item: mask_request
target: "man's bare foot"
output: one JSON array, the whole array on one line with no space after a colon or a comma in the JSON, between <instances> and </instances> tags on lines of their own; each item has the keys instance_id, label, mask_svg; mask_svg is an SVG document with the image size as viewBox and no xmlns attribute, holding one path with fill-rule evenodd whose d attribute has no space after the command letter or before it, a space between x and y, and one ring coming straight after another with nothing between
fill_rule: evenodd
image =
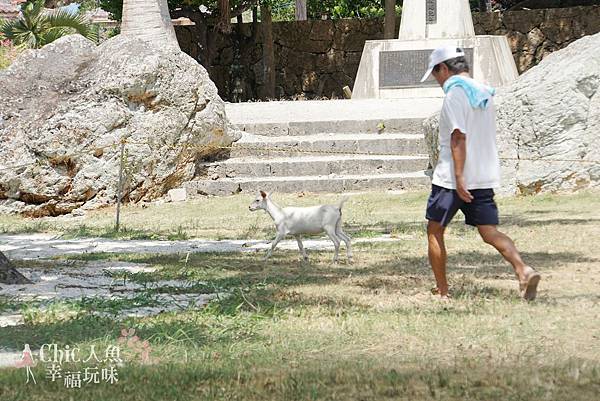
<instances>
[{"instance_id":1,"label":"man's bare foot","mask_svg":"<svg viewBox=\"0 0 600 401\"><path fill-rule=\"evenodd\" d=\"M541 278L540 274L530 266L526 266L524 272L524 277L519 280L519 284L521 296L527 301L531 301L535 299L537 294L537 287Z\"/></svg>"},{"instance_id":2,"label":"man's bare foot","mask_svg":"<svg viewBox=\"0 0 600 401\"><path fill-rule=\"evenodd\" d=\"M439 289L440 288L435 287L431 289L432 296L433 295L439 295L440 298L439 299L444 302L448 302L451 300L451 296L447 293L443 295Z\"/></svg>"}]
</instances>

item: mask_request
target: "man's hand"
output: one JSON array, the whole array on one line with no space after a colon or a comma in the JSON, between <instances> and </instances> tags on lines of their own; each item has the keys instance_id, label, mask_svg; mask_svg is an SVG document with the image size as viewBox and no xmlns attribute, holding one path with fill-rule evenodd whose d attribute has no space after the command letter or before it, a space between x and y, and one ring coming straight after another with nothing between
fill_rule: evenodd
<instances>
[{"instance_id":1,"label":"man's hand","mask_svg":"<svg viewBox=\"0 0 600 401\"><path fill-rule=\"evenodd\" d=\"M456 190L458 195L463 201L467 203L471 203L471 202L474 198L471 193L467 190L467 188L465 180L463 176L456 176Z\"/></svg>"}]
</instances>

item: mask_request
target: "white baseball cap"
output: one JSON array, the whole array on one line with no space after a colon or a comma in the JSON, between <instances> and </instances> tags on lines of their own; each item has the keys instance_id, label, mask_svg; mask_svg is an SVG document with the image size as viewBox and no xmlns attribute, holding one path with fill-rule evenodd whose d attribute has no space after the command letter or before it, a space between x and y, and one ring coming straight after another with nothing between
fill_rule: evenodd
<instances>
[{"instance_id":1,"label":"white baseball cap","mask_svg":"<svg viewBox=\"0 0 600 401\"><path fill-rule=\"evenodd\" d=\"M465 56L464 50L460 48L451 46L442 46L437 48L433 51L429 57L429 62L428 69L424 75L420 82L423 82L428 79L433 70L436 65L448 60L456 58Z\"/></svg>"}]
</instances>

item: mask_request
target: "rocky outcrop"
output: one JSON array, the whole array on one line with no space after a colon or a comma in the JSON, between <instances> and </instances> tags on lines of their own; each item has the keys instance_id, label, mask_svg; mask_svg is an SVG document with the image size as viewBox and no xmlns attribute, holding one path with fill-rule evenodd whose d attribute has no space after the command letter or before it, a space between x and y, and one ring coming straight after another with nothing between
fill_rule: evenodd
<instances>
[{"instance_id":1,"label":"rocky outcrop","mask_svg":"<svg viewBox=\"0 0 600 401\"><path fill-rule=\"evenodd\" d=\"M503 181L502 192L513 194L531 194L543 192L570 191L600 186L600 96L600 34L582 38L567 47L548 56L541 63L524 74L511 85L501 91L496 97L499 154L502 159ZM432 164L437 160L437 116L433 116L424 123Z\"/></svg>"},{"instance_id":2,"label":"rocky outcrop","mask_svg":"<svg viewBox=\"0 0 600 401\"><path fill-rule=\"evenodd\" d=\"M0 73L0 196L3 206L33 216L58 215L68 213L79 208L86 209L114 203L116 199L120 160L119 142L126 140L124 159L124 200L135 201L153 199L193 178L199 161L223 152L219 147L229 145L233 140L225 114L225 107L205 69L189 56L179 51L153 48L141 41L118 36L98 46L78 35L72 35L60 39L39 50L27 50L5 71Z\"/></svg>"}]
</instances>

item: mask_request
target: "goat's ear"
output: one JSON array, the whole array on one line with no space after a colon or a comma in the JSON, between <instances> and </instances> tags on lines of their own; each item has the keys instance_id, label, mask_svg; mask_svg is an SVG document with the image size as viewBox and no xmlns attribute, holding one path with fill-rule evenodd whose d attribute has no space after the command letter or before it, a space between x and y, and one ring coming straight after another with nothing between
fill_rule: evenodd
<instances>
[{"instance_id":1,"label":"goat's ear","mask_svg":"<svg viewBox=\"0 0 600 401\"><path fill-rule=\"evenodd\" d=\"M261 195L263 199L267 198L268 194L261 190L260 192L260 196Z\"/></svg>"}]
</instances>

